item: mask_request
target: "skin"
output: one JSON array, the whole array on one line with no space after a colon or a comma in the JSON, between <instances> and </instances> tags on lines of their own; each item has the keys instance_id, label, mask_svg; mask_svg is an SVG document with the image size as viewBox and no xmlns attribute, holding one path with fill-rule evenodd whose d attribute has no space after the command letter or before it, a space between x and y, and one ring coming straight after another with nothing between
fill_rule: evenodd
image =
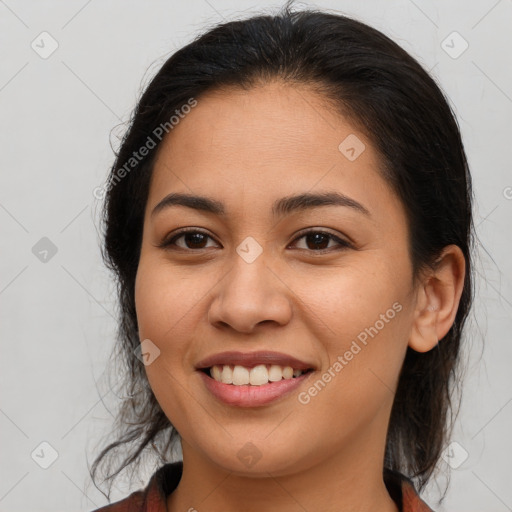
<instances>
[{"instance_id":1,"label":"skin","mask_svg":"<svg viewBox=\"0 0 512 512\"><path fill-rule=\"evenodd\" d=\"M462 289L465 258L456 246L445 247L437 268L413 279L404 208L379 172L379 157L368 138L306 86L287 85L277 81L246 90L232 89L210 92L198 99L198 105L170 132L159 151L149 192L136 285L136 303L140 340L151 339L161 353L146 369L150 385L161 407L182 438L184 472L177 489L168 498L168 510L249 511L398 511L385 487L382 476L385 441L394 394L407 346L424 353L433 348L452 326ZM266 406L253 408L229 406L212 397L194 366L206 356L229 350L244 351L275 350L314 364L316 370L298 390ZM370 215L346 206L320 206L274 219L271 210L274 200L300 193L339 191L363 205ZM371 326L397 302L402 308L307 405L299 402L298 394L309 389L349 348L360 333ZM171 192L205 195L224 204L225 216L174 205L151 215L156 205ZM356 134L366 149L352 162L337 147L349 134ZM235 249L250 235L264 251L249 265ZM181 237L168 247L158 246L183 227L194 227L210 236L198 239ZM250 441L262 457L249 468L236 454ZM335 239L304 237L301 229L325 231L352 245L339 245Z\"/></svg>"}]
</instances>

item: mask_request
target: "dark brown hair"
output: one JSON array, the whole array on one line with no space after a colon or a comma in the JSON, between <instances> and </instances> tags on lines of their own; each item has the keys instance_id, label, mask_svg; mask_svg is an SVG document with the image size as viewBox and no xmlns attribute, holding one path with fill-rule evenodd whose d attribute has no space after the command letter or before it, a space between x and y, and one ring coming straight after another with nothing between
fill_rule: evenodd
<instances>
[{"instance_id":1,"label":"dark brown hair","mask_svg":"<svg viewBox=\"0 0 512 512\"><path fill-rule=\"evenodd\" d=\"M411 258L415 275L422 269L433 264L444 247L453 243L460 247L466 259L466 272L463 292L453 326L435 348L425 354L408 349L400 376L389 425L384 466L414 479L421 490L431 476L451 429L452 389L458 378L456 372L462 333L472 300L471 261L470 252L473 236L471 179L457 122L445 96L435 82L416 60L381 32L346 16L310 10L293 12L289 3L276 15L261 15L216 26L171 56L151 81L139 101L110 173L104 207L104 260L116 275L119 297L120 315L117 354L124 366L124 389L128 396L120 405L116 423L117 439L106 447L94 462L91 474L94 482L101 463L109 462L106 474L109 481L138 459L148 449L156 450L162 461L169 461L169 451L178 436L153 395L143 366L134 354L139 343L134 294L134 286L140 252L144 215L153 165L160 142L158 127L166 126L170 132L170 117L193 99L199 102L206 91L231 86L247 88L276 79L289 83L310 85L332 102L364 132L380 154L383 175L404 204L408 220ZM133 153L147 145L150 137L155 146L145 158L132 163ZM114 457L122 448L126 449L124 459Z\"/></svg>"}]
</instances>

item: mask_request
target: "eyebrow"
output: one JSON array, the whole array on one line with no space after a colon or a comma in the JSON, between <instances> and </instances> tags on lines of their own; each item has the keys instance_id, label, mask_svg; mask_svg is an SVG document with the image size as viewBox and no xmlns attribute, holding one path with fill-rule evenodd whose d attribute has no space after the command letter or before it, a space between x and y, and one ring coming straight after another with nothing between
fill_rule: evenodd
<instances>
[{"instance_id":1,"label":"eyebrow","mask_svg":"<svg viewBox=\"0 0 512 512\"><path fill-rule=\"evenodd\" d=\"M351 208L367 216L371 216L369 210L360 203L353 199L339 192L326 192L322 193L305 193L281 198L275 201L272 208L272 213L274 217L282 217L297 212L324 206L341 206ZM219 216L225 216L226 212L225 208L222 202L209 197L203 196L180 193L171 193L165 197L156 205L151 214L152 217L165 209L174 206L182 206L201 211L212 213Z\"/></svg>"}]
</instances>

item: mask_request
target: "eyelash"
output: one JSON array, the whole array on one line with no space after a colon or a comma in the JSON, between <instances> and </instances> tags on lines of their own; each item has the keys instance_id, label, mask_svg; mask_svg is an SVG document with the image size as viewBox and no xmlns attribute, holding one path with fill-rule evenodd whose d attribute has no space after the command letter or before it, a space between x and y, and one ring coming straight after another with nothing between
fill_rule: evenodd
<instances>
[{"instance_id":1,"label":"eyelash","mask_svg":"<svg viewBox=\"0 0 512 512\"><path fill-rule=\"evenodd\" d=\"M344 250L350 248L354 248L352 244L326 231L312 229L307 231L299 233L299 235L294 239L292 243L296 242L301 239L306 237L307 235L316 234L320 234L329 238L329 241L334 241L338 243L339 247L335 251ZM208 233L196 228L185 228L173 234L172 237L168 237L161 242L158 247L165 249L171 248L177 240L187 234L201 234L213 240L215 240ZM299 249L301 250L313 253L322 254L333 251L333 248L326 248L318 250L304 249ZM207 248L193 249L178 247L179 250L188 251L194 251L196 252Z\"/></svg>"}]
</instances>

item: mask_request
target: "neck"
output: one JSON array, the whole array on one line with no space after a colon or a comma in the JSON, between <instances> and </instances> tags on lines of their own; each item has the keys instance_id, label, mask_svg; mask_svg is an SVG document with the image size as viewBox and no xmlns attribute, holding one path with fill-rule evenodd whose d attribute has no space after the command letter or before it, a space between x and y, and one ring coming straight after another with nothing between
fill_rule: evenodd
<instances>
[{"instance_id":1,"label":"neck","mask_svg":"<svg viewBox=\"0 0 512 512\"><path fill-rule=\"evenodd\" d=\"M211 512L242 510L249 512L264 510L270 512L290 512L300 510L312 510L324 512L336 511L367 512L378 510L382 512L398 512L397 506L388 494L383 478L382 458L383 450L377 450L377 457L372 443L351 443L344 453L337 453L328 459L300 471L277 476L268 471L255 477L248 477L225 470L195 451L187 444L183 442L183 474L177 489L168 497L167 506L169 512L204 510Z\"/></svg>"}]
</instances>

